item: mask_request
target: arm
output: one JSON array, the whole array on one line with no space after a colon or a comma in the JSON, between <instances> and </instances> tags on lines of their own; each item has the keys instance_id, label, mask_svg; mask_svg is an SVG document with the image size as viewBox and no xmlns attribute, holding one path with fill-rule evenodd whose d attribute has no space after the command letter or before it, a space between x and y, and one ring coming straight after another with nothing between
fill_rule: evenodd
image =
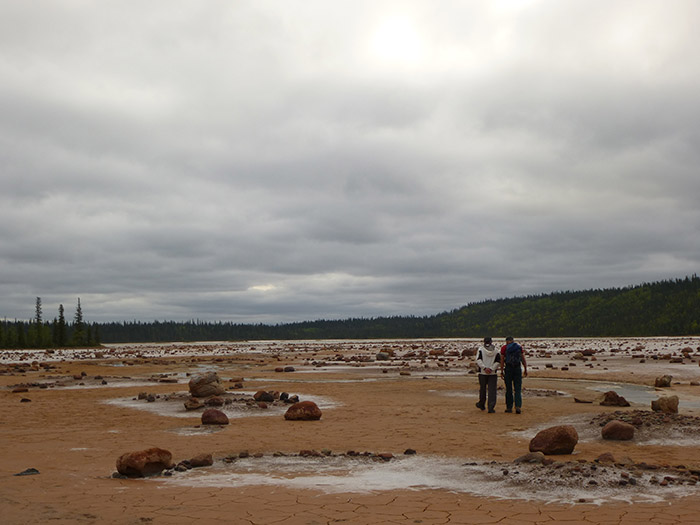
<instances>
[{"instance_id":1,"label":"arm","mask_svg":"<svg viewBox=\"0 0 700 525\"><path fill-rule=\"evenodd\" d=\"M523 376L526 377L527 377L528 374L527 369L527 365L524 350L522 350L521 353L521 361L523 365Z\"/></svg>"}]
</instances>

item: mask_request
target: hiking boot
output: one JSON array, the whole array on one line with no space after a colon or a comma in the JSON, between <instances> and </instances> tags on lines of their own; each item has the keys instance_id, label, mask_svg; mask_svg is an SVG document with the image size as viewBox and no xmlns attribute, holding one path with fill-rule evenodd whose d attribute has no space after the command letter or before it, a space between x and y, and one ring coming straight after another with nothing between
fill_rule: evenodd
<instances>
[{"instance_id":1,"label":"hiking boot","mask_svg":"<svg viewBox=\"0 0 700 525\"><path fill-rule=\"evenodd\" d=\"M512 409L510 408L506 408L505 411L507 413L512 413Z\"/></svg>"},{"instance_id":2,"label":"hiking boot","mask_svg":"<svg viewBox=\"0 0 700 525\"><path fill-rule=\"evenodd\" d=\"M515 413L517 414L521 414L521 410L520 408L516 408Z\"/></svg>"},{"instance_id":3,"label":"hiking boot","mask_svg":"<svg viewBox=\"0 0 700 525\"><path fill-rule=\"evenodd\" d=\"M495 410L494 409L490 409L489 408L488 413L495 413Z\"/></svg>"},{"instance_id":4,"label":"hiking boot","mask_svg":"<svg viewBox=\"0 0 700 525\"><path fill-rule=\"evenodd\" d=\"M484 405L483 405L478 402L476 402L476 407L483 411L485 409Z\"/></svg>"}]
</instances>

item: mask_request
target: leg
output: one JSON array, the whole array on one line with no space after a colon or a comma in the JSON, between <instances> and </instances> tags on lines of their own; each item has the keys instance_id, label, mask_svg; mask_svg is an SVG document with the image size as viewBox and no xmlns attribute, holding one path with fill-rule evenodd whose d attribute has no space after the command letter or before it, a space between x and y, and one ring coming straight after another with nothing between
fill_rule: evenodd
<instances>
[{"instance_id":1,"label":"leg","mask_svg":"<svg viewBox=\"0 0 700 525\"><path fill-rule=\"evenodd\" d=\"M521 394L522 386L522 372L520 368L519 368L514 371L513 376L513 382L514 398L516 410L519 411L522 406L522 392Z\"/></svg>"},{"instance_id":2,"label":"leg","mask_svg":"<svg viewBox=\"0 0 700 525\"><path fill-rule=\"evenodd\" d=\"M506 410L511 412L513 405L513 376L512 378L513 372L509 368L505 368L505 378L506 393L505 397L506 405Z\"/></svg>"},{"instance_id":3,"label":"leg","mask_svg":"<svg viewBox=\"0 0 700 525\"><path fill-rule=\"evenodd\" d=\"M494 412L495 407L497 398L497 374L488 376L488 412Z\"/></svg>"},{"instance_id":4,"label":"leg","mask_svg":"<svg viewBox=\"0 0 700 525\"><path fill-rule=\"evenodd\" d=\"M478 374L479 384L479 400L476 404L477 408L481 410L485 410L486 394L486 382L487 376L482 374Z\"/></svg>"}]
</instances>

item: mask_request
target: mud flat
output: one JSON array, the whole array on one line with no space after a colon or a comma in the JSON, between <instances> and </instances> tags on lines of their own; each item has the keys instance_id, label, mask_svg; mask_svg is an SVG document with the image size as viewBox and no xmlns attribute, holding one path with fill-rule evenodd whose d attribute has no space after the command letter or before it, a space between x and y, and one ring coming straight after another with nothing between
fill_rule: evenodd
<instances>
[{"instance_id":1,"label":"mud flat","mask_svg":"<svg viewBox=\"0 0 700 525\"><path fill-rule=\"evenodd\" d=\"M629 524L642 522L672 524L700 523L700 365L700 338L524 340L529 367L522 415L504 413L502 390L495 415L474 408L477 380L471 366L477 340L321 341L116 345L95 349L0 352L0 444L4 456L0 469L0 506L3 523L316 523L584 523ZM244 410L229 405L230 425L203 427L199 412L181 408L191 376L214 370L231 396L250 396L257 391L292 391L302 399L316 401L324 413L319 421L286 421L282 406ZM166 475L137 479L112 478L119 455L152 447L168 449L177 463L203 453L212 455L212 466L166 471ZM558 424L572 424L580 436L572 455L548 456L546 463L515 463L539 430ZM603 440L599 428L611 419L636 422L637 432L631 441ZM660 415L650 411L650 399L678 395L679 414ZM609 388L628 398L630 407L600 406L599 399ZM655 388L655 378L666 374L673 377L669 387Z\"/></svg>"}]
</instances>

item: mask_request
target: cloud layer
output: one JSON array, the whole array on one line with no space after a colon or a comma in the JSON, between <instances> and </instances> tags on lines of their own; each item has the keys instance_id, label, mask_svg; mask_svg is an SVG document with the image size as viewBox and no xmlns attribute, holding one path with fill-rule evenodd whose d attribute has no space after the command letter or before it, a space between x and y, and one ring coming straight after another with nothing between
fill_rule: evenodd
<instances>
[{"instance_id":1,"label":"cloud layer","mask_svg":"<svg viewBox=\"0 0 700 525\"><path fill-rule=\"evenodd\" d=\"M479 2L341 1L80 2L62 1L0 4L0 296L0 317L32 318L35 297L42 297L45 318L52 318L61 302L69 312L80 296L86 320L193 319L266 322L435 313L483 299L564 290L620 286L696 274L700 261L700 176L700 66L694 21L700 19L700 4L694 1L576 1L496 0Z\"/></svg>"}]
</instances>

